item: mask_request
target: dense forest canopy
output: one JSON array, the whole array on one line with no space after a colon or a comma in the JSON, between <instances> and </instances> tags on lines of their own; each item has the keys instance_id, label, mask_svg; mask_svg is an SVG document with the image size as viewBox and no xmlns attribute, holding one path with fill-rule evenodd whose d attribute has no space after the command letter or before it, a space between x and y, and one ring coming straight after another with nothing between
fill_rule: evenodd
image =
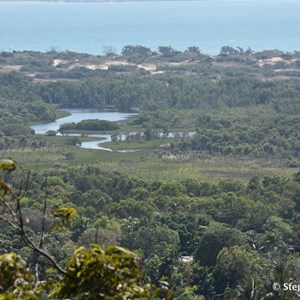
<instances>
[{"instance_id":1,"label":"dense forest canopy","mask_svg":"<svg viewBox=\"0 0 300 300\"><path fill-rule=\"evenodd\" d=\"M22 201L22 212L27 221L26 227L32 239L37 240L43 230L42 225L45 187L47 191L47 209L45 227L50 228L57 223L51 216L51 211L64 203L76 208L79 214L69 226L53 235L47 234L45 238L47 249L59 263L63 264L66 256L75 249L77 244L89 247L90 242L106 246L112 244L140 250L145 263L145 273L156 283L159 277L168 276L172 287L178 295L187 293L189 286L196 286L192 293L204 295L209 298L214 289L217 293L230 292L235 297L239 296L241 286L247 289L249 278L257 283L255 291L261 298L273 291L270 287L273 276L282 276L283 282L287 282L292 275L295 281L299 278L295 269L299 266L298 253L300 247L298 233L298 219L300 182L298 173L291 178L281 176L265 177L261 179L255 177L245 184L239 181L227 180L215 184L191 179L186 179L180 182L172 181L164 182L143 180L120 173L105 173L98 167L71 167L58 164L53 168L32 177L31 187ZM1 250L21 252L29 264L33 261L32 252L28 251L17 232L3 222ZM194 257L192 263L186 263L181 259L185 256ZM275 262L283 264L285 269L277 269Z\"/></svg>"}]
</instances>

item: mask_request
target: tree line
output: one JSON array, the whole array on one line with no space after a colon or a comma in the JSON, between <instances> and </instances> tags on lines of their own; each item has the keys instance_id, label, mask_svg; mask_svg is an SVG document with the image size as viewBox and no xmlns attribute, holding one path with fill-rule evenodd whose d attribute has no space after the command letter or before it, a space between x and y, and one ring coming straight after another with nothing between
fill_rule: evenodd
<instances>
[{"instance_id":1,"label":"tree line","mask_svg":"<svg viewBox=\"0 0 300 300\"><path fill-rule=\"evenodd\" d=\"M137 107L143 110L157 110L169 108L188 109L202 109L206 108L221 109L228 107L248 107L260 105L270 106L278 112L292 114L299 112L299 86L297 80L277 80L265 82L257 79L245 77L239 78L225 78L215 81L198 78L194 76L182 77L174 75L165 75L153 77L128 77L96 78L84 80L77 82L68 82L62 81L47 83L37 83L25 76L18 73L0 74L0 98L29 102L41 100L49 104L55 104L61 107L104 107L110 104L122 111L128 111Z\"/></svg>"}]
</instances>

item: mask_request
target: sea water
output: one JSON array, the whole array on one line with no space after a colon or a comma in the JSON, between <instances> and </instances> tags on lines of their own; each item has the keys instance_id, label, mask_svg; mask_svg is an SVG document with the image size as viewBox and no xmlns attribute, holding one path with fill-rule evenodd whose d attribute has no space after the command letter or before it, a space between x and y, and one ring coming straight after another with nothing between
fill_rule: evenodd
<instances>
[{"instance_id":1,"label":"sea water","mask_svg":"<svg viewBox=\"0 0 300 300\"><path fill-rule=\"evenodd\" d=\"M89 3L29 2L0 2L0 51L27 50L47 51L52 50L62 51L67 50L95 54L102 54L105 46L111 46L119 53L124 45L143 45L155 50L160 46L170 46L181 51L190 46L198 46L204 54L218 54L221 47L226 45L245 48L250 47L254 50L275 49L286 51L300 50L300 1L296 0L207 0L205 1L120 2Z\"/></svg>"}]
</instances>

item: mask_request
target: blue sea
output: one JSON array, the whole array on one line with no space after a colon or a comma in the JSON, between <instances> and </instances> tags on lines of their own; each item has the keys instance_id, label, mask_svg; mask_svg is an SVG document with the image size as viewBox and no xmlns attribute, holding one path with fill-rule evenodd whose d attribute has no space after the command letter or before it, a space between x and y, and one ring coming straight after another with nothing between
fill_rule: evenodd
<instances>
[{"instance_id":1,"label":"blue sea","mask_svg":"<svg viewBox=\"0 0 300 300\"><path fill-rule=\"evenodd\" d=\"M49 2L45 3L29 2L0 2L0 51L27 50L48 51L54 49L58 51L66 50L96 54L102 54L106 45L111 47L119 53L124 45L143 45L155 50L160 46L171 46L178 50L184 50L190 46L198 46L204 54L218 54L221 47L226 45L245 48L250 47L254 50L275 49L291 52L295 50L300 51L300 0L207 0L205 1L175 1L153 2L116 2L94 3L69 3Z\"/></svg>"}]
</instances>

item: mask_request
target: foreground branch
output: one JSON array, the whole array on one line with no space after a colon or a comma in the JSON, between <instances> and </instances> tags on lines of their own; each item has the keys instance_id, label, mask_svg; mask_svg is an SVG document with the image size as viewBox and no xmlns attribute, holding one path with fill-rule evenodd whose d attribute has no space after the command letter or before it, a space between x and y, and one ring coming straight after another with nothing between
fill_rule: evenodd
<instances>
[{"instance_id":1,"label":"foreground branch","mask_svg":"<svg viewBox=\"0 0 300 300\"><path fill-rule=\"evenodd\" d=\"M39 245L36 245L28 235L25 229L24 220L20 203L22 198L22 192L19 190L17 194L8 184L1 179L1 188L2 194L0 198L0 202L6 210L10 216L10 218L0 214L0 219L7 223L13 228L19 232L22 239L29 248L48 259L55 269L61 274L66 275L67 273L56 261L49 253L42 248L44 239L44 231L42 233ZM2 197L9 193L13 199L16 203L16 210ZM42 226L45 231L45 219L46 207L47 207L45 198L43 213L43 222ZM28 185L28 176L26 179L26 188Z\"/></svg>"}]
</instances>

